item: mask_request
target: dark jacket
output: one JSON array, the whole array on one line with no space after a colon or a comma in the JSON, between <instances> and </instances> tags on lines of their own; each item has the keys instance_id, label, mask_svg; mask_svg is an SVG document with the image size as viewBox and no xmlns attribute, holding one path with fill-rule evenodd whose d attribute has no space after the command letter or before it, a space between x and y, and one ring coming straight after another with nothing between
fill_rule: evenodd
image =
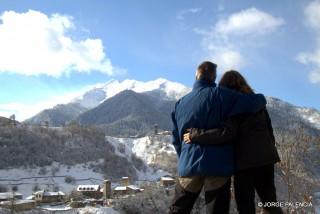
<instances>
[{"instance_id":1,"label":"dark jacket","mask_svg":"<svg viewBox=\"0 0 320 214\"><path fill-rule=\"evenodd\" d=\"M203 129L211 129L219 127L222 121L233 115L245 112L255 112L265 107L266 101L263 95L246 94L242 94L223 87L218 87L205 81L196 81L192 91L181 99L176 103L174 112L172 113L173 129L173 141L178 157L178 172L179 176L229 176L233 174L234 168L234 163L233 144L212 145L186 144L183 141L183 135L188 127L197 127Z\"/></svg>"},{"instance_id":2,"label":"dark jacket","mask_svg":"<svg viewBox=\"0 0 320 214\"><path fill-rule=\"evenodd\" d=\"M226 122L225 122L221 128L211 129L212 130L196 129L192 128L190 131L190 138L193 143L204 144L216 144L233 142L235 145L235 158L236 170L238 171L250 168L273 164L280 161L280 159L275 144L275 140L269 115L266 109L265 109L255 113L247 113L238 115L231 118Z\"/></svg>"}]
</instances>

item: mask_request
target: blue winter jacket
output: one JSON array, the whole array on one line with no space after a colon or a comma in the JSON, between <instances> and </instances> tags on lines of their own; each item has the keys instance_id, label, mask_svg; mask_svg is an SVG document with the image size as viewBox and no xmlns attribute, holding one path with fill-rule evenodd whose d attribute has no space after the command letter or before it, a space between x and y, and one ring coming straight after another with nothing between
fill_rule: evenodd
<instances>
[{"instance_id":1,"label":"blue winter jacket","mask_svg":"<svg viewBox=\"0 0 320 214\"><path fill-rule=\"evenodd\" d=\"M234 171L234 157L232 144L207 145L195 144L187 144L183 142L183 135L189 127L194 127L204 129L210 129L218 127L229 117L236 114L247 112L256 112L266 106L266 98L261 94L243 94L223 87L217 86L206 81L201 80L195 82L194 86L192 91L177 102L171 116L173 123L173 144L176 150L178 157L178 175L182 177L187 176L231 176Z\"/></svg>"}]
</instances>

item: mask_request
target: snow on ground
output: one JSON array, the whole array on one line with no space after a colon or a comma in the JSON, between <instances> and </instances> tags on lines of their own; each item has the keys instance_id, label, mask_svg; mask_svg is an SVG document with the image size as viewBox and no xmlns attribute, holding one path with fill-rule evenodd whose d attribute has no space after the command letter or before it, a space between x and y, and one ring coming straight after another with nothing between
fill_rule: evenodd
<instances>
[{"instance_id":1,"label":"snow on ground","mask_svg":"<svg viewBox=\"0 0 320 214\"><path fill-rule=\"evenodd\" d=\"M92 207L84 207L86 208L82 208L78 209L78 213L81 214L88 214L86 213L95 214L118 214L120 213L111 208L107 207L96 208Z\"/></svg>"},{"instance_id":2,"label":"snow on ground","mask_svg":"<svg viewBox=\"0 0 320 214\"><path fill-rule=\"evenodd\" d=\"M34 186L37 185L42 189L47 189L51 190L55 187L58 187L61 192L68 193L79 184L97 184L101 185L103 181L103 175L99 173L93 172L93 170L89 168L87 164L79 164L69 167L61 165L60 167L57 163L52 164L54 165L45 168L47 173L43 174L39 173L41 169L40 167L34 168L26 168L6 169L8 170L0 169L0 183L9 187L12 186L18 186L18 192L22 193L24 198L25 198L32 194ZM71 176L76 179L74 184L69 184L65 182L65 176Z\"/></svg>"},{"instance_id":3,"label":"snow on ground","mask_svg":"<svg viewBox=\"0 0 320 214\"><path fill-rule=\"evenodd\" d=\"M160 153L166 153L171 155L174 154L175 156L175 150L173 146L170 142L171 136L167 135L165 136L148 136L140 138L117 138L109 136L106 136L106 138L116 149L116 154L125 157L129 157L133 154L145 161L149 165L155 163L155 156ZM123 153L120 149L125 148Z\"/></svg>"},{"instance_id":4,"label":"snow on ground","mask_svg":"<svg viewBox=\"0 0 320 214\"><path fill-rule=\"evenodd\" d=\"M162 154L160 153L165 153L169 155L176 155L175 150L173 146L170 142L171 142L171 135L156 135L154 136L148 136L140 138L115 138L117 137L106 136L107 141L109 141L115 148L115 153L120 156L128 158L130 160L131 155L135 155L143 160L148 167L146 172L138 171L137 173L140 180L150 180L150 181L158 179L164 175L171 174L166 171L161 169L155 170L152 166L157 164L157 155Z\"/></svg>"},{"instance_id":5,"label":"snow on ground","mask_svg":"<svg viewBox=\"0 0 320 214\"><path fill-rule=\"evenodd\" d=\"M51 210L36 209L28 211L20 212L18 213L21 214L36 214L40 213L47 214L88 214L119 214L119 212L118 212L112 208L108 207L102 207L98 208L92 207L86 207L84 208L73 209L65 210ZM0 214L8 214L12 213L8 210L0 208Z\"/></svg>"}]
</instances>

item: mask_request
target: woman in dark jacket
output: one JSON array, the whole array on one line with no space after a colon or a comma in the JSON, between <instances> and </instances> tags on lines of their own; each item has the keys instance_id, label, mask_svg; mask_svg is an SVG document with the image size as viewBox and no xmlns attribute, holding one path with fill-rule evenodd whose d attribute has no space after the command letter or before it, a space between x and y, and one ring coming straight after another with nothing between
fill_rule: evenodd
<instances>
[{"instance_id":1,"label":"woman in dark jacket","mask_svg":"<svg viewBox=\"0 0 320 214\"><path fill-rule=\"evenodd\" d=\"M234 116L224 123L220 128L207 130L192 128L184 135L184 139L185 143L209 144L215 144L233 142L235 147L235 163L236 171L234 177L234 185L237 208L240 214L255 214L255 192L256 190L262 202L267 205L263 208L270 213L283 213L280 207L269 207L271 203L266 202L276 202L276 191L274 181L274 164L280 160L275 144L275 140L270 118L266 109L264 109L256 113L247 113ZM242 75L238 72L233 70L225 73L219 82L219 86L226 87L244 93L254 93Z\"/></svg>"}]
</instances>

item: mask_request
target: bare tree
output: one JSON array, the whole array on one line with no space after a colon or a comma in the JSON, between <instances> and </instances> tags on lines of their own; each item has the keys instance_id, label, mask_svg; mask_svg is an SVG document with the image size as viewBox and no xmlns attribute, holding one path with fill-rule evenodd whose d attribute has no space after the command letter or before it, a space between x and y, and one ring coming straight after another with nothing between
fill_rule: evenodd
<instances>
[{"instance_id":1,"label":"bare tree","mask_svg":"<svg viewBox=\"0 0 320 214\"><path fill-rule=\"evenodd\" d=\"M304 129L301 125L300 127L296 129L295 133L290 133L292 134L278 136L278 140L277 147L279 151L281 158L281 162L279 165L280 171L280 175L283 181L286 186L287 194L286 202L293 202L312 203L312 190L316 183L308 174L308 170L306 170L305 159L308 155L309 149L313 146L313 142L319 140L310 136L306 134ZM304 207L297 207L291 206L285 208L287 213L291 213L300 210L299 212L304 213L307 209ZM310 213L315 211L311 208L310 208Z\"/></svg>"}]
</instances>

